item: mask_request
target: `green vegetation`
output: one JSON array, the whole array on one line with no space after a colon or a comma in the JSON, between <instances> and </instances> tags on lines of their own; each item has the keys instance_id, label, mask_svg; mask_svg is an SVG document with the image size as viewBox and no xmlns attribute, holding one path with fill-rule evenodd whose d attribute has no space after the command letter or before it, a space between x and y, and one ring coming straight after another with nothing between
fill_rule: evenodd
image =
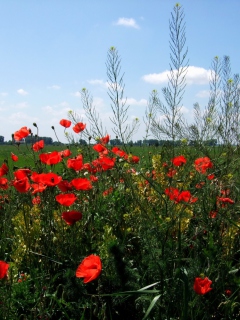
<instances>
[{"instance_id":1,"label":"green vegetation","mask_svg":"<svg viewBox=\"0 0 240 320\"><path fill-rule=\"evenodd\" d=\"M230 73L230 59L225 57L222 62L216 56L213 61L213 76L210 82L210 97L208 105L202 114L199 106L195 104L195 123L187 125L181 115L181 104L188 64L185 46L185 30L183 9L178 3L173 10L170 22L171 71L168 86L163 89L164 104L160 99L156 90L152 90L146 112L146 140L153 134L157 141L172 141L159 146L131 146L132 137L139 125L136 118L130 126L127 120L128 105L124 98L124 86L117 49L111 46L107 58L107 69L109 93L113 115L111 119L115 127L115 134L123 143L119 146L109 145L109 137L92 103L91 94L84 88L82 92L82 102L89 122L85 125L75 112L69 112L69 120L62 118L61 123L68 131L69 146L46 146L37 135L33 144L0 145L0 319L12 320L23 319L56 319L151 320L179 319L186 320L239 319L240 293L240 219L239 192L240 188L239 107L239 77ZM16 141L29 137L29 129L24 127L14 133ZM71 129L89 144L76 143L70 133ZM160 115L164 115L163 121L158 121Z\"/></svg>"}]
</instances>

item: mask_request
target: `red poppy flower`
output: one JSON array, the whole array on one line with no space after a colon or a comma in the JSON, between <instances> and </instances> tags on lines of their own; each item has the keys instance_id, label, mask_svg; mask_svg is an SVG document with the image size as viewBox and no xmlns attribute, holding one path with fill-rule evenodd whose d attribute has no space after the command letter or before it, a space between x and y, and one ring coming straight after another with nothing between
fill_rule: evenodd
<instances>
[{"instance_id":1,"label":"red poppy flower","mask_svg":"<svg viewBox=\"0 0 240 320\"><path fill-rule=\"evenodd\" d=\"M89 173L93 173L93 174L97 172L97 170L93 165L93 164L88 163L84 163L82 168L83 170L87 170Z\"/></svg>"},{"instance_id":2,"label":"red poppy flower","mask_svg":"<svg viewBox=\"0 0 240 320\"><path fill-rule=\"evenodd\" d=\"M43 192L47 187L48 186L42 183L34 183L36 184L31 184L32 190L33 188L32 194L35 194L39 192Z\"/></svg>"},{"instance_id":3,"label":"red poppy flower","mask_svg":"<svg viewBox=\"0 0 240 320\"><path fill-rule=\"evenodd\" d=\"M72 225L76 222L82 219L82 213L78 211L73 210L71 211L67 211L63 212L61 217L62 217L63 221L64 219L65 221L68 225Z\"/></svg>"},{"instance_id":4,"label":"red poppy flower","mask_svg":"<svg viewBox=\"0 0 240 320\"><path fill-rule=\"evenodd\" d=\"M76 277L83 278L84 278L84 283L87 283L94 280L100 275L102 268L100 257L92 254L85 258L78 267L76 271Z\"/></svg>"},{"instance_id":5,"label":"red poppy flower","mask_svg":"<svg viewBox=\"0 0 240 320\"><path fill-rule=\"evenodd\" d=\"M31 132L31 131L29 128L28 130L26 126L24 127L22 127L18 132L17 130L14 134L14 140L19 141L20 141L24 138L28 136Z\"/></svg>"},{"instance_id":6,"label":"red poppy flower","mask_svg":"<svg viewBox=\"0 0 240 320\"><path fill-rule=\"evenodd\" d=\"M208 157L202 157L204 158L199 158L195 160L195 169L199 172L203 174L205 174L207 170L208 169L213 167L213 163L211 161Z\"/></svg>"},{"instance_id":7,"label":"red poppy flower","mask_svg":"<svg viewBox=\"0 0 240 320\"><path fill-rule=\"evenodd\" d=\"M14 174L15 178L18 180L22 179L29 176L31 174L31 170L29 169L19 169L15 171Z\"/></svg>"},{"instance_id":8,"label":"red poppy flower","mask_svg":"<svg viewBox=\"0 0 240 320\"><path fill-rule=\"evenodd\" d=\"M44 148L44 140L41 140L33 144L32 149L36 152L37 152L42 149Z\"/></svg>"},{"instance_id":9,"label":"red poppy flower","mask_svg":"<svg viewBox=\"0 0 240 320\"><path fill-rule=\"evenodd\" d=\"M205 184L205 182L201 181L203 182L199 182L198 185L197 183L195 187L199 189L201 189Z\"/></svg>"},{"instance_id":10,"label":"red poppy flower","mask_svg":"<svg viewBox=\"0 0 240 320\"><path fill-rule=\"evenodd\" d=\"M67 160L67 167L72 169L76 171L80 171L82 169L83 165L83 159L82 155L78 155L76 158L70 159Z\"/></svg>"},{"instance_id":11,"label":"red poppy flower","mask_svg":"<svg viewBox=\"0 0 240 320\"><path fill-rule=\"evenodd\" d=\"M65 119L61 119L63 120L60 120L60 125L61 125L66 128L69 128L71 125L71 121Z\"/></svg>"},{"instance_id":12,"label":"red poppy flower","mask_svg":"<svg viewBox=\"0 0 240 320\"><path fill-rule=\"evenodd\" d=\"M206 277L204 279L199 277L196 277L195 279L193 288L196 293L200 295L203 295L212 290L212 288L210 287L212 283L213 282Z\"/></svg>"},{"instance_id":13,"label":"red poppy flower","mask_svg":"<svg viewBox=\"0 0 240 320\"><path fill-rule=\"evenodd\" d=\"M39 205L41 203L41 199L40 196L37 196L32 199L32 204L35 205Z\"/></svg>"},{"instance_id":14,"label":"red poppy flower","mask_svg":"<svg viewBox=\"0 0 240 320\"><path fill-rule=\"evenodd\" d=\"M93 175L91 175L90 178L91 181L94 182L98 181L98 177L97 177Z\"/></svg>"},{"instance_id":15,"label":"red poppy flower","mask_svg":"<svg viewBox=\"0 0 240 320\"><path fill-rule=\"evenodd\" d=\"M97 159L93 161L92 160L93 167L94 165L97 169L101 171L101 170L105 171L113 168L115 164L115 158L103 157L98 159Z\"/></svg>"},{"instance_id":16,"label":"red poppy flower","mask_svg":"<svg viewBox=\"0 0 240 320\"><path fill-rule=\"evenodd\" d=\"M207 176L208 181L209 180L213 180L215 177L215 175L213 174L211 174Z\"/></svg>"},{"instance_id":17,"label":"red poppy flower","mask_svg":"<svg viewBox=\"0 0 240 320\"><path fill-rule=\"evenodd\" d=\"M83 124L82 122L77 123L73 128L72 128L75 133L79 133L83 131L85 129L86 125L87 124Z\"/></svg>"},{"instance_id":18,"label":"red poppy flower","mask_svg":"<svg viewBox=\"0 0 240 320\"><path fill-rule=\"evenodd\" d=\"M178 171L172 168L169 168L169 170L167 174L168 177L172 178L177 172Z\"/></svg>"},{"instance_id":19,"label":"red poppy flower","mask_svg":"<svg viewBox=\"0 0 240 320\"><path fill-rule=\"evenodd\" d=\"M0 261L0 279L2 279L6 277L7 277L8 267L9 269L9 264L4 261Z\"/></svg>"},{"instance_id":20,"label":"red poppy flower","mask_svg":"<svg viewBox=\"0 0 240 320\"><path fill-rule=\"evenodd\" d=\"M186 158L184 156L180 155L181 156L178 156L174 158L171 160L174 166L181 166L186 163Z\"/></svg>"},{"instance_id":21,"label":"red poppy flower","mask_svg":"<svg viewBox=\"0 0 240 320\"><path fill-rule=\"evenodd\" d=\"M230 189L224 189L226 190L221 190L221 194L227 196L230 194Z\"/></svg>"},{"instance_id":22,"label":"red poppy flower","mask_svg":"<svg viewBox=\"0 0 240 320\"><path fill-rule=\"evenodd\" d=\"M86 178L76 178L71 181L71 185L77 190L88 190L92 189L92 185L90 181Z\"/></svg>"},{"instance_id":23,"label":"red poppy flower","mask_svg":"<svg viewBox=\"0 0 240 320\"><path fill-rule=\"evenodd\" d=\"M64 150L60 152L59 153L60 156L64 158L67 157L69 157L71 155L71 151L69 149L65 149L67 150Z\"/></svg>"},{"instance_id":24,"label":"red poppy flower","mask_svg":"<svg viewBox=\"0 0 240 320\"><path fill-rule=\"evenodd\" d=\"M228 289L226 291L225 289L225 293L228 297L229 296L232 294L232 291Z\"/></svg>"},{"instance_id":25,"label":"red poppy flower","mask_svg":"<svg viewBox=\"0 0 240 320\"><path fill-rule=\"evenodd\" d=\"M171 200L175 201L177 203L179 202L179 198L180 192L178 189L171 187L165 189L165 193L170 199Z\"/></svg>"},{"instance_id":26,"label":"red poppy flower","mask_svg":"<svg viewBox=\"0 0 240 320\"><path fill-rule=\"evenodd\" d=\"M137 164L140 160L141 159L137 156L131 155L133 156L129 156L128 158L129 162Z\"/></svg>"},{"instance_id":27,"label":"red poppy flower","mask_svg":"<svg viewBox=\"0 0 240 320\"><path fill-rule=\"evenodd\" d=\"M231 199L227 197L226 198L220 197L218 197L218 202L225 203L234 204L234 200Z\"/></svg>"},{"instance_id":28,"label":"red poppy flower","mask_svg":"<svg viewBox=\"0 0 240 320\"><path fill-rule=\"evenodd\" d=\"M47 186L55 186L59 184L59 183L62 179L62 177L57 175L58 174L52 173L43 173L39 174L35 172L34 171L31 177L31 180L37 183L43 184Z\"/></svg>"},{"instance_id":29,"label":"red poppy flower","mask_svg":"<svg viewBox=\"0 0 240 320\"><path fill-rule=\"evenodd\" d=\"M31 186L27 177L22 178L24 179L19 180L15 180L13 181L13 185L17 191L19 191L21 193L25 193L29 190Z\"/></svg>"},{"instance_id":30,"label":"red poppy flower","mask_svg":"<svg viewBox=\"0 0 240 320\"><path fill-rule=\"evenodd\" d=\"M190 192L191 191L182 191L179 196L179 201L182 201L192 203L196 202L198 199L197 197L193 197Z\"/></svg>"},{"instance_id":31,"label":"red poppy flower","mask_svg":"<svg viewBox=\"0 0 240 320\"><path fill-rule=\"evenodd\" d=\"M217 217L217 211L216 210L212 210L211 212L210 210L209 217L214 219L215 218Z\"/></svg>"},{"instance_id":32,"label":"red poppy flower","mask_svg":"<svg viewBox=\"0 0 240 320\"><path fill-rule=\"evenodd\" d=\"M62 159L60 155L59 156L59 152L55 151L54 151L50 153L43 153L39 155L39 157L42 163L49 165L53 165L58 163L62 161Z\"/></svg>"},{"instance_id":33,"label":"red poppy flower","mask_svg":"<svg viewBox=\"0 0 240 320\"><path fill-rule=\"evenodd\" d=\"M108 151L106 147L105 147L101 144L97 144L93 146L93 149L98 152L99 152L99 153Z\"/></svg>"},{"instance_id":34,"label":"red poppy flower","mask_svg":"<svg viewBox=\"0 0 240 320\"><path fill-rule=\"evenodd\" d=\"M18 156L17 156L11 152L11 159L15 162L19 161L18 160Z\"/></svg>"},{"instance_id":35,"label":"red poppy flower","mask_svg":"<svg viewBox=\"0 0 240 320\"><path fill-rule=\"evenodd\" d=\"M2 177L2 176L7 174L9 170L7 165L6 165L4 162L0 168L0 177Z\"/></svg>"},{"instance_id":36,"label":"red poppy flower","mask_svg":"<svg viewBox=\"0 0 240 320\"><path fill-rule=\"evenodd\" d=\"M57 184L59 185L57 185L59 189L63 192L72 191L73 189L72 185L66 180L62 180Z\"/></svg>"},{"instance_id":37,"label":"red poppy flower","mask_svg":"<svg viewBox=\"0 0 240 320\"><path fill-rule=\"evenodd\" d=\"M165 190L165 194L169 196L170 200L172 200L176 202L174 203L185 202L193 203L195 202L199 199L198 198L194 198L191 194L190 191L184 191L180 192L178 189L171 187L166 189Z\"/></svg>"},{"instance_id":38,"label":"red poppy flower","mask_svg":"<svg viewBox=\"0 0 240 320\"><path fill-rule=\"evenodd\" d=\"M67 194L60 194L55 197L57 202L64 206L70 206L76 201L77 197L73 193L69 193Z\"/></svg>"},{"instance_id":39,"label":"red poppy flower","mask_svg":"<svg viewBox=\"0 0 240 320\"><path fill-rule=\"evenodd\" d=\"M110 188L106 190L103 192L103 196L106 196L113 192L113 188L111 186Z\"/></svg>"},{"instance_id":40,"label":"red poppy flower","mask_svg":"<svg viewBox=\"0 0 240 320\"><path fill-rule=\"evenodd\" d=\"M106 135L106 136L98 140L100 141L100 142L104 144L108 144L109 140L110 140L110 136L108 135Z\"/></svg>"},{"instance_id":41,"label":"red poppy flower","mask_svg":"<svg viewBox=\"0 0 240 320\"><path fill-rule=\"evenodd\" d=\"M8 188L8 182L7 178L0 178L0 189L5 190L9 189Z\"/></svg>"},{"instance_id":42,"label":"red poppy flower","mask_svg":"<svg viewBox=\"0 0 240 320\"><path fill-rule=\"evenodd\" d=\"M124 159L128 159L128 157L127 153L117 147L113 147L112 150L112 152L120 157L124 157Z\"/></svg>"}]
</instances>

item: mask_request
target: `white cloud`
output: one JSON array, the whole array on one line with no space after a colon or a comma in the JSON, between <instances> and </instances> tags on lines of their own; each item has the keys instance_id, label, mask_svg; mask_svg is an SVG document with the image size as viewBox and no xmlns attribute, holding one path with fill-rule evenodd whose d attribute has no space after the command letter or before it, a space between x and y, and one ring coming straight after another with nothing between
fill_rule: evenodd
<instances>
[{"instance_id":1,"label":"white cloud","mask_svg":"<svg viewBox=\"0 0 240 320\"><path fill-rule=\"evenodd\" d=\"M98 79L94 79L92 80L88 80L88 83L92 85L100 86L104 88L108 88L107 89L113 86L114 86L114 84L110 85L111 84L107 82L109 81L105 81ZM118 90L122 90L122 88L118 83L117 87L118 85Z\"/></svg>"},{"instance_id":2,"label":"white cloud","mask_svg":"<svg viewBox=\"0 0 240 320\"><path fill-rule=\"evenodd\" d=\"M106 86L107 82L103 82L105 81L98 79L94 79L92 80L88 80L88 83L94 85L99 85Z\"/></svg>"},{"instance_id":3,"label":"white cloud","mask_svg":"<svg viewBox=\"0 0 240 320\"><path fill-rule=\"evenodd\" d=\"M203 98L208 98L210 94L209 90L201 90L203 91L199 91L196 95L196 97Z\"/></svg>"},{"instance_id":4,"label":"white cloud","mask_svg":"<svg viewBox=\"0 0 240 320\"><path fill-rule=\"evenodd\" d=\"M94 97L93 100L93 105L97 108L105 107L104 106L104 100L102 98L98 97Z\"/></svg>"},{"instance_id":5,"label":"white cloud","mask_svg":"<svg viewBox=\"0 0 240 320\"><path fill-rule=\"evenodd\" d=\"M190 112L190 110L184 106L181 106L180 111L182 114L189 114Z\"/></svg>"},{"instance_id":6,"label":"white cloud","mask_svg":"<svg viewBox=\"0 0 240 320\"><path fill-rule=\"evenodd\" d=\"M139 27L135 20L132 18L127 18L121 17L123 18L119 18L117 22L114 24L117 25L129 27L136 28L134 29L139 29Z\"/></svg>"},{"instance_id":7,"label":"white cloud","mask_svg":"<svg viewBox=\"0 0 240 320\"><path fill-rule=\"evenodd\" d=\"M69 103L65 101L61 102L59 105L62 107L69 107Z\"/></svg>"},{"instance_id":8,"label":"white cloud","mask_svg":"<svg viewBox=\"0 0 240 320\"><path fill-rule=\"evenodd\" d=\"M64 118L66 117L68 112L70 109L69 107L65 106L63 107L65 108L59 109L59 106L63 106L60 104L60 105L50 106L49 105L47 106L42 107L42 109L44 112L45 113L49 114L49 115L57 117L59 120L60 121L64 116Z\"/></svg>"},{"instance_id":9,"label":"white cloud","mask_svg":"<svg viewBox=\"0 0 240 320\"><path fill-rule=\"evenodd\" d=\"M81 97L81 93L82 92L78 91L72 94L76 97Z\"/></svg>"},{"instance_id":10,"label":"white cloud","mask_svg":"<svg viewBox=\"0 0 240 320\"><path fill-rule=\"evenodd\" d=\"M28 107L27 103L25 102L20 102L22 103L18 103L14 106L18 109L23 109Z\"/></svg>"},{"instance_id":11,"label":"white cloud","mask_svg":"<svg viewBox=\"0 0 240 320\"><path fill-rule=\"evenodd\" d=\"M133 98L128 98L127 100L127 104L130 105L142 106L146 106L147 105L147 101L148 100L144 99L137 100Z\"/></svg>"},{"instance_id":12,"label":"white cloud","mask_svg":"<svg viewBox=\"0 0 240 320\"><path fill-rule=\"evenodd\" d=\"M19 93L17 94L23 95L23 96L28 94L28 92L24 91L26 90L20 89L16 91Z\"/></svg>"},{"instance_id":13,"label":"white cloud","mask_svg":"<svg viewBox=\"0 0 240 320\"><path fill-rule=\"evenodd\" d=\"M59 90L61 87L57 85L51 85L53 86L49 86L48 89L50 89Z\"/></svg>"},{"instance_id":14,"label":"white cloud","mask_svg":"<svg viewBox=\"0 0 240 320\"><path fill-rule=\"evenodd\" d=\"M26 114L22 112L16 112L18 113L14 113L9 116L9 121L10 119L11 124L21 124L23 126L25 122L31 123L39 121L37 117L32 117L27 114Z\"/></svg>"},{"instance_id":15,"label":"white cloud","mask_svg":"<svg viewBox=\"0 0 240 320\"><path fill-rule=\"evenodd\" d=\"M192 84L196 84L201 85L208 84L211 76L211 70L208 70L200 67L190 66L189 66L187 71L186 78L187 84L191 85ZM170 76L170 72L171 71L167 70L161 73L156 73L144 75L142 78L145 82L147 82L155 84L160 84L167 83L168 81L168 76ZM173 71L176 72L176 70Z\"/></svg>"}]
</instances>

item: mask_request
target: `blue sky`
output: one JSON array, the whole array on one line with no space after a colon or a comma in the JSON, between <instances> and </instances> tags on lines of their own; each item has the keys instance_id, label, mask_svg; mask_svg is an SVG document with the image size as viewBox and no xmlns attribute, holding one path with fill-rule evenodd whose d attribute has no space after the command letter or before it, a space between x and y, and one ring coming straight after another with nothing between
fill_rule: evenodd
<instances>
[{"instance_id":1,"label":"blue sky","mask_svg":"<svg viewBox=\"0 0 240 320\"><path fill-rule=\"evenodd\" d=\"M129 105L129 120L136 118L142 119L150 92L155 89L161 92L162 87L166 86L166 72L169 68L169 19L176 1L168 0L83 0L9 0L0 2L0 40L1 46L0 65L0 135L4 136L6 141L10 140L12 133L24 126L34 129L32 123L37 122L40 136L50 136L55 140L51 126L55 127L61 141L66 142L59 120L67 117L68 110L72 110L79 114L87 124L79 93L84 86L92 94L95 107L106 125L108 133L114 138L109 117L111 113L106 83L107 79L105 66L108 50L112 45L117 48L122 61L121 66L124 73L125 92ZM240 54L239 34L240 26L240 0L180 0L185 13L186 30L189 64L190 65L188 83L183 101L183 114L191 122L193 111L193 103L198 102L203 108L207 103L208 78L214 56L230 55L233 74L240 72L239 58ZM142 139L145 135L144 124L142 124L138 133L132 140Z\"/></svg>"}]
</instances>

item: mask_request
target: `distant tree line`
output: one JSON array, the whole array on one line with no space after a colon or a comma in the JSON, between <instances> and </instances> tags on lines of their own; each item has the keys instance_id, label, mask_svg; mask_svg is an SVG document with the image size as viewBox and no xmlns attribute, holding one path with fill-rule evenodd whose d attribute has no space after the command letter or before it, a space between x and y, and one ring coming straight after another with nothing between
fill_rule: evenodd
<instances>
[{"instance_id":1,"label":"distant tree line","mask_svg":"<svg viewBox=\"0 0 240 320\"><path fill-rule=\"evenodd\" d=\"M46 145L52 145L53 143L53 139L50 137L37 137L37 138L33 136L29 136L25 138L25 143L29 144L30 142L31 144L41 140L43 140Z\"/></svg>"}]
</instances>

